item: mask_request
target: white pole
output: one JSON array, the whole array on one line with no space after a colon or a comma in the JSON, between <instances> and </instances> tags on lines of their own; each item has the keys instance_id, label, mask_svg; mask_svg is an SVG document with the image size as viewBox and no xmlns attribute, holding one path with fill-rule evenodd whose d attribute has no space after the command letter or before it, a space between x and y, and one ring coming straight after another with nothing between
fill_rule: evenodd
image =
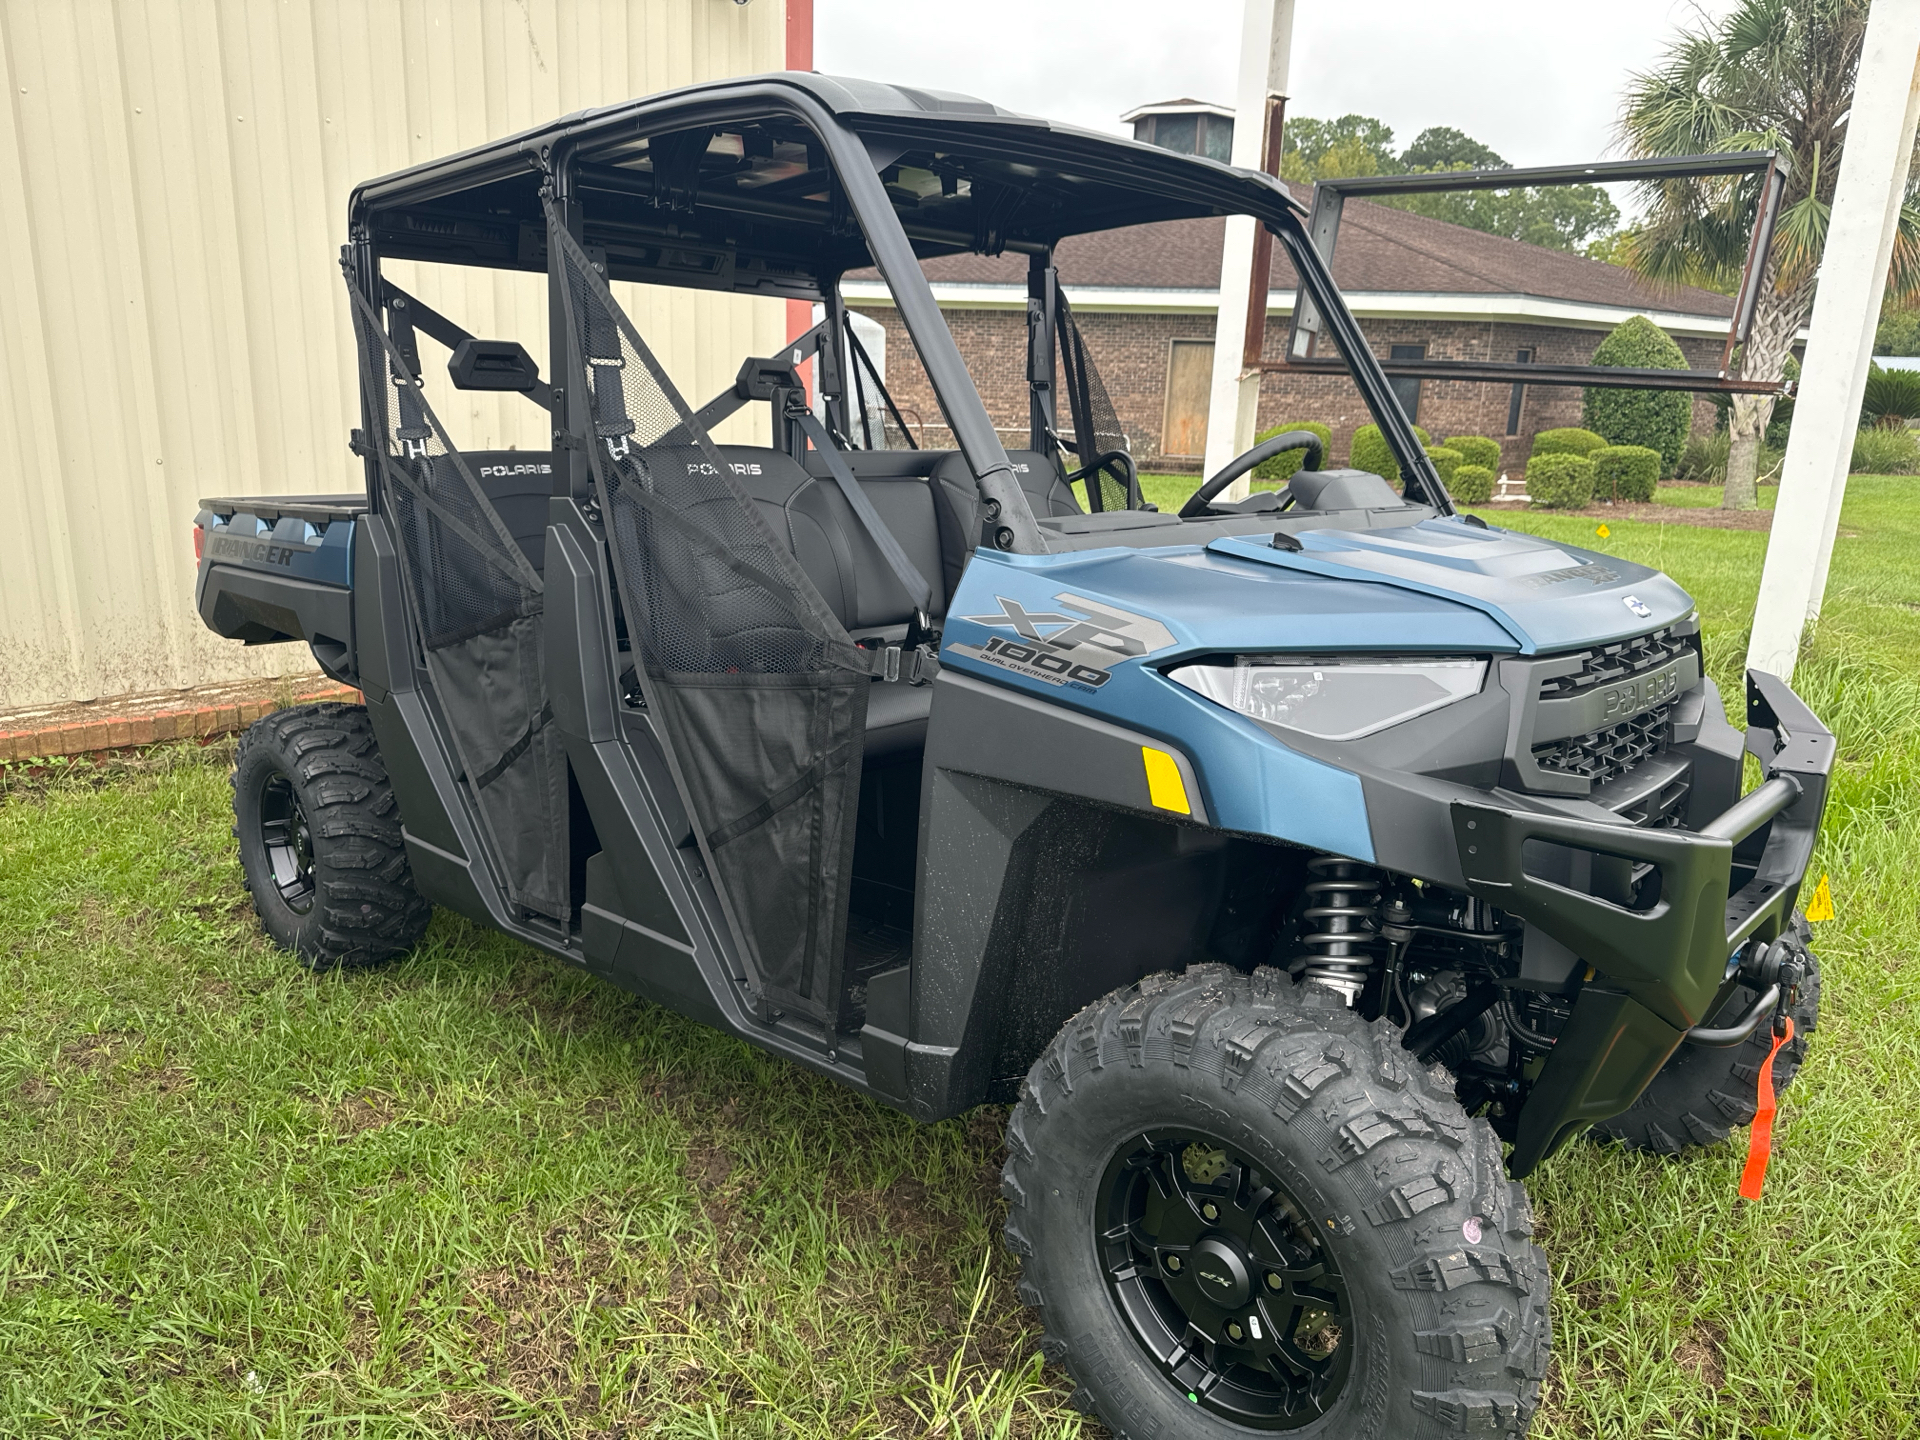
<instances>
[{"instance_id":1,"label":"white pole","mask_svg":"<svg viewBox=\"0 0 1920 1440\"><path fill-rule=\"evenodd\" d=\"M1256 222L1247 215L1228 217L1222 261L1219 310L1217 316L1204 469L1210 476L1253 445L1261 378L1260 372L1243 373L1243 346L1250 304L1267 305L1266 281L1250 284ZM1295 0L1245 0L1231 163L1254 170L1261 167L1269 97L1286 95ZM1244 478L1227 491L1226 499L1245 498L1250 485Z\"/></svg>"},{"instance_id":2,"label":"white pole","mask_svg":"<svg viewBox=\"0 0 1920 1440\"><path fill-rule=\"evenodd\" d=\"M1820 274L1798 397L1774 515L1747 660L1748 666L1791 680L1805 627L1818 616L1835 539L1868 368L1920 114L1920 0L1875 0L1869 14Z\"/></svg>"}]
</instances>

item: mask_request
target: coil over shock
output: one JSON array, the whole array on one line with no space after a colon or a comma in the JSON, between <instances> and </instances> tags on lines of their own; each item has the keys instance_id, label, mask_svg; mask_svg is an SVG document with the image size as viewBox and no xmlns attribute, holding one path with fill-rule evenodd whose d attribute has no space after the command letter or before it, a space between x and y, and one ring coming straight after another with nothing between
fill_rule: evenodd
<instances>
[{"instance_id":1,"label":"coil over shock","mask_svg":"<svg viewBox=\"0 0 1920 1440\"><path fill-rule=\"evenodd\" d=\"M1303 980L1313 980L1343 993L1349 1006L1356 1004L1374 962L1373 946L1377 943L1381 895L1381 873L1371 865L1323 855L1307 862L1311 878L1305 885L1299 953L1305 960Z\"/></svg>"}]
</instances>

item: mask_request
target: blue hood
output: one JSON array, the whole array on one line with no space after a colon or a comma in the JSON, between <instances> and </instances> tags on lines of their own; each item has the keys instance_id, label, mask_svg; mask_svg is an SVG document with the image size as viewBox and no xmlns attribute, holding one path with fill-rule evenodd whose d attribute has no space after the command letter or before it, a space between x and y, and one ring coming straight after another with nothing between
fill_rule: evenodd
<instances>
[{"instance_id":1,"label":"blue hood","mask_svg":"<svg viewBox=\"0 0 1920 1440\"><path fill-rule=\"evenodd\" d=\"M1513 655L1576 648L1645 632L1688 617L1693 603L1673 581L1640 565L1518 534L1435 520L1389 531L1305 531L1299 552L1275 549L1263 538L1144 549L1112 548L1039 556L978 551L964 573L946 617L941 659L951 669L1163 739L1193 760L1212 824L1366 859L1373 853L1366 807L1357 775L1291 749L1255 722L1172 682L1161 671L1188 655L1290 651Z\"/></svg>"},{"instance_id":2,"label":"blue hood","mask_svg":"<svg viewBox=\"0 0 1920 1440\"><path fill-rule=\"evenodd\" d=\"M1372 582L1453 601L1485 613L1513 638L1522 654L1611 642L1687 618L1695 607L1689 595L1664 574L1632 562L1521 533L1473 527L1457 520L1430 520L1410 527L1367 531L1309 531L1299 534L1300 551L1278 550L1265 541L1230 538L1213 542L1208 551L1304 574Z\"/></svg>"}]
</instances>

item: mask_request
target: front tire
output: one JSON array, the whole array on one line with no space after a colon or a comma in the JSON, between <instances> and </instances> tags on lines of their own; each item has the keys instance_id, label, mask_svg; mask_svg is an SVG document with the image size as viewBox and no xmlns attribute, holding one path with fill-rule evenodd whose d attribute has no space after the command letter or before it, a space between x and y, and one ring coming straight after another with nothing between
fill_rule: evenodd
<instances>
[{"instance_id":1,"label":"front tire","mask_svg":"<svg viewBox=\"0 0 1920 1440\"><path fill-rule=\"evenodd\" d=\"M1463 1113L1444 1071L1415 1064L1390 1026L1361 1019L1334 992L1265 967L1249 977L1222 965L1154 976L1098 1001L1068 1023L1032 1068L1008 1128L1006 1243L1022 1258L1021 1300L1042 1312L1047 1359L1065 1366L1077 1384L1074 1400L1122 1437L1294 1435L1436 1437L1462 1432L1522 1436L1537 1404L1549 1346L1548 1276L1523 1187L1506 1179L1493 1130Z\"/></svg>"},{"instance_id":2,"label":"front tire","mask_svg":"<svg viewBox=\"0 0 1920 1440\"><path fill-rule=\"evenodd\" d=\"M1734 1128L1751 1125L1757 1110L1757 1079L1773 1042L1771 1025L1763 1024L1739 1046L1719 1048L1682 1044L1630 1108L1592 1127L1597 1138L1614 1140L1629 1148L1676 1157L1692 1148L1725 1142ZM1794 1026L1793 1037L1774 1058L1772 1081L1776 1097L1785 1093L1803 1062L1818 1021L1821 980L1818 959L1806 945L1812 934L1806 920L1797 915L1788 940L1805 955L1806 977L1789 1012ZM1708 1023L1728 1025L1753 1002L1753 992L1740 988Z\"/></svg>"},{"instance_id":3,"label":"front tire","mask_svg":"<svg viewBox=\"0 0 1920 1440\"><path fill-rule=\"evenodd\" d=\"M232 780L235 827L243 870L256 912L269 937L314 969L371 965L411 950L426 929L432 906L414 889L395 802L365 707L328 703L280 710L252 724L240 740Z\"/></svg>"}]
</instances>

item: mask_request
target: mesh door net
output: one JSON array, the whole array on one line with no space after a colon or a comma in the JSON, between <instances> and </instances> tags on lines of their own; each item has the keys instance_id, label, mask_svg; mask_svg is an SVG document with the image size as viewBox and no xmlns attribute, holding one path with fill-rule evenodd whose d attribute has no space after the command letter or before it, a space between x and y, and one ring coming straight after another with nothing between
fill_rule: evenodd
<instances>
[{"instance_id":1,"label":"mesh door net","mask_svg":"<svg viewBox=\"0 0 1920 1440\"><path fill-rule=\"evenodd\" d=\"M1085 477L1089 511L1099 511L1138 508L1141 498L1127 440L1103 382L1075 322L1064 292L1057 297L1058 335L1062 368L1074 429L1074 444L1078 466Z\"/></svg>"},{"instance_id":2,"label":"mesh door net","mask_svg":"<svg viewBox=\"0 0 1920 1440\"><path fill-rule=\"evenodd\" d=\"M567 780L561 739L552 725L542 666L542 578L529 563L420 391L413 368L347 270L366 395L377 412L374 445L420 630L428 674L510 899L519 907L556 919L569 914ZM397 392L388 403L388 378Z\"/></svg>"},{"instance_id":3,"label":"mesh door net","mask_svg":"<svg viewBox=\"0 0 1920 1440\"><path fill-rule=\"evenodd\" d=\"M854 644L785 547L778 542L599 274L548 204L550 243L561 257L575 383L588 397L595 437L587 452L611 535L615 573L645 701L664 732L677 780L738 942L768 1004L827 1023L837 1022L871 657Z\"/></svg>"}]
</instances>

